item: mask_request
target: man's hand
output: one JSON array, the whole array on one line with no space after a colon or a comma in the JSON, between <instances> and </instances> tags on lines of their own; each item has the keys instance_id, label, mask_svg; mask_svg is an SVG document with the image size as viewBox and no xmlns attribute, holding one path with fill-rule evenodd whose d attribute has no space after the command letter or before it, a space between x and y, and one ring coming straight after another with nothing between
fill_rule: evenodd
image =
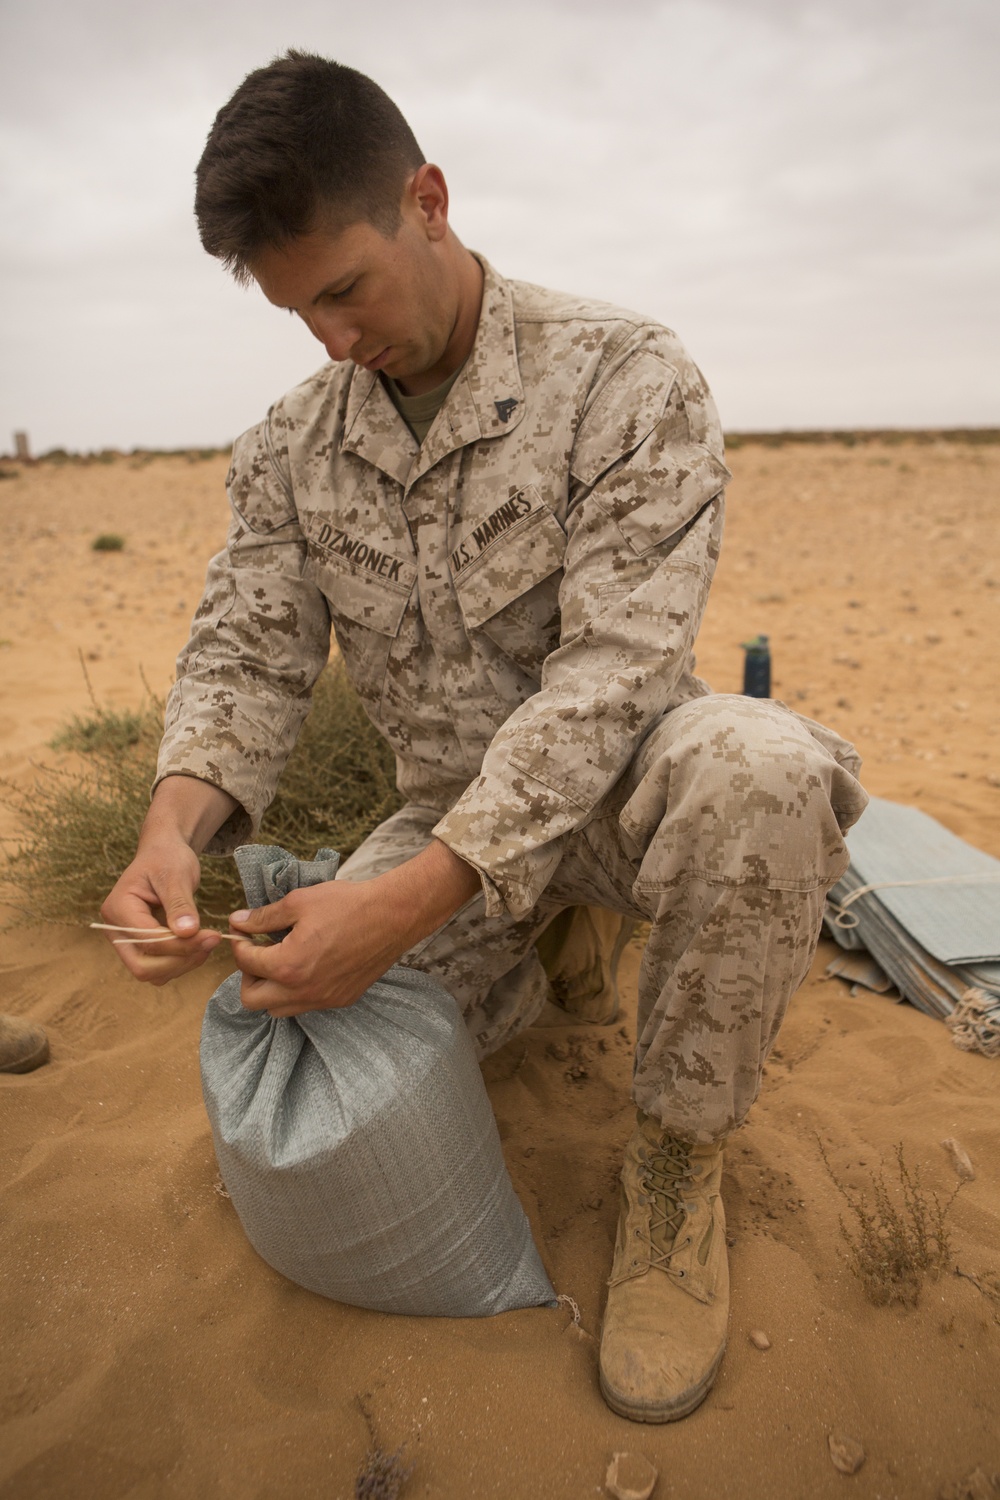
<instances>
[{"instance_id":1,"label":"man's hand","mask_svg":"<svg viewBox=\"0 0 1000 1500\"><path fill-rule=\"evenodd\" d=\"M234 959L244 975L240 995L245 1008L282 1017L351 1005L413 945L436 930L481 888L478 873L435 839L425 851L399 867L366 882L334 881L294 892L278 902L251 912L235 912L229 921L233 930L250 935L289 928L293 929L280 944L268 947L234 943Z\"/></svg>"},{"instance_id":2,"label":"man's hand","mask_svg":"<svg viewBox=\"0 0 1000 1500\"><path fill-rule=\"evenodd\" d=\"M156 929L166 924L177 937L171 940L116 946L115 951L135 978L159 986L200 965L222 940L217 934L202 933L194 895L200 880L199 852L237 805L228 794L207 783L186 776L170 776L158 786L141 832L135 859L120 878L100 909L104 922L123 927ZM108 939L140 935L108 932Z\"/></svg>"}]
</instances>

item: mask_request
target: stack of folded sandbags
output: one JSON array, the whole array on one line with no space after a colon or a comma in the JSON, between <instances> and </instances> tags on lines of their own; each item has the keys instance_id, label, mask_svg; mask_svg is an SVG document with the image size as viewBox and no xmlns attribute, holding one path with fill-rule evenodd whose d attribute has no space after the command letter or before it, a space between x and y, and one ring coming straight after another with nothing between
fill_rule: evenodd
<instances>
[{"instance_id":1,"label":"stack of folded sandbags","mask_svg":"<svg viewBox=\"0 0 1000 1500\"><path fill-rule=\"evenodd\" d=\"M971 846L919 810L874 797L846 839L852 860L846 873L830 893L826 914L826 928L843 949L865 949L876 964L856 959L835 961L827 971L882 992L894 984L904 998L926 1013L948 1021L958 1047L1000 1057L1000 861Z\"/></svg>"}]
</instances>

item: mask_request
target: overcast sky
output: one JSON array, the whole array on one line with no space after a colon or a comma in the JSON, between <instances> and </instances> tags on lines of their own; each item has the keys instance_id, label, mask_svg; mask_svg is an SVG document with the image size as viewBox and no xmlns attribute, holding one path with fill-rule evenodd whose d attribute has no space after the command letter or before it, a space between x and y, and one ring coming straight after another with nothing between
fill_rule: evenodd
<instances>
[{"instance_id":1,"label":"overcast sky","mask_svg":"<svg viewBox=\"0 0 1000 1500\"><path fill-rule=\"evenodd\" d=\"M986 0L503 0L409 4L393 0L162 0L0 0L0 331L0 449L16 427L28 429L34 449L224 444L261 417L269 403L325 358L306 330L235 284L199 248L191 208L193 170L215 112L247 72L290 46L319 51L372 74L402 106L426 155L446 171L456 232L505 274L618 302L674 326L709 379L727 428L1000 425L1000 5Z\"/></svg>"}]
</instances>

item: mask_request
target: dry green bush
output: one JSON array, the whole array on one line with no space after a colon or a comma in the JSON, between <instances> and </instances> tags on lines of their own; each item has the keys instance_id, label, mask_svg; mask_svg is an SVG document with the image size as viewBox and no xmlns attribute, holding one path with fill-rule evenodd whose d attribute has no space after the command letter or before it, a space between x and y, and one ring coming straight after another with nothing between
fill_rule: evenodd
<instances>
[{"instance_id":1,"label":"dry green bush","mask_svg":"<svg viewBox=\"0 0 1000 1500\"><path fill-rule=\"evenodd\" d=\"M53 748L73 754L73 760L40 768L35 785L27 791L0 782L0 798L17 812L25 830L0 877L8 901L36 920L75 921L93 919L107 892L132 859L153 780L164 705L151 698L137 711L120 713L96 705L91 718L74 720L53 740ZM316 684L312 710L284 772L279 792L264 818L258 841L280 844L302 857L311 857L320 845L333 847L346 857L377 824L402 805L395 786L395 759L366 716L338 658L333 659ZM208 917L221 918L244 900L233 859L203 857L199 904Z\"/></svg>"},{"instance_id":2,"label":"dry green bush","mask_svg":"<svg viewBox=\"0 0 1000 1500\"><path fill-rule=\"evenodd\" d=\"M840 1230L848 1250L848 1263L870 1301L876 1305L917 1304L925 1277L935 1278L952 1266L952 1254L946 1219L958 1188L943 1205L935 1194L927 1195L921 1182L919 1167L909 1168L901 1142L895 1149L898 1183L890 1190L883 1166L872 1172L869 1192L853 1190L844 1185L835 1173L820 1142L821 1155L833 1183L849 1208L850 1224L839 1218Z\"/></svg>"},{"instance_id":3,"label":"dry green bush","mask_svg":"<svg viewBox=\"0 0 1000 1500\"><path fill-rule=\"evenodd\" d=\"M162 705L156 702L137 710L118 711L102 707L95 702L93 713L87 717L74 716L50 741L50 749L88 755L93 752L117 756L130 751L144 739L155 749L162 721Z\"/></svg>"}]
</instances>

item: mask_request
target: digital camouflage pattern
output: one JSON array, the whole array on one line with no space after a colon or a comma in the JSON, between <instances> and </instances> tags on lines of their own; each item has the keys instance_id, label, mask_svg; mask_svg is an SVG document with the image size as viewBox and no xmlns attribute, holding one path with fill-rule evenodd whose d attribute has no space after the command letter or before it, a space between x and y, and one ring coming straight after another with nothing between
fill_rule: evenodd
<instances>
[{"instance_id":1,"label":"digital camouflage pattern","mask_svg":"<svg viewBox=\"0 0 1000 1500\"><path fill-rule=\"evenodd\" d=\"M487 918L482 892L401 960L438 977L458 1000L481 1057L489 1054L538 1017L549 987L533 942L558 910L581 903L641 918L652 924L640 972L634 1099L680 1139L705 1143L726 1135L744 1118L759 1090L762 1070L790 999L809 967L821 924L826 893L849 860L841 832L858 818L867 800L856 779L858 756L840 737L777 703L730 695L708 695L665 714L586 826L564 842L560 861L538 904L527 915ZM421 852L436 826L436 810L411 804L383 823L342 866L339 878L368 879Z\"/></svg>"},{"instance_id":2,"label":"digital camouflage pattern","mask_svg":"<svg viewBox=\"0 0 1000 1500\"><path fill-rule=\"evenodd\" d=\"M724 468L719 423L704 381L672 332L624 311L499 278L486 263L483 308L474 349L419 447L377 376L345 363L324 365L236 443L228 482L233 518L226 550L214 559L170 700L158 774L189 773L223 787L241 804L209 848L225 853L257 828L309 706L310 689L328 657L330 628L369 715L396 752L399 788L411 804L379 828L344 867L344 878L364 878L399 863L437 836L480 872L483 891L406 960L439 976L457 998L482 1056L536 1017L548 987L533 941L557 911L575 903L604 907L654 923L642 970L635 1090L639 1105L687 1140L714 1140L745 1115L785 1007L814 950L825 892L848 862L841 833L863 810L855 752L837 737L774 703L714 695L694 674L693 647L721 544Z\"/></svg>"},{"instance_id":3,"label":"digital camouflage pattern","mask_svg":"<svg viewBox=\"0 0 1000 1500\"><path fill-rule=\"evenodd\" d=\"M228 483L234 517L226 551L214 559L169 706L159 773L186 772L223 786L246 809L223 828L212 850L230 850L259 824L308 707L310 688L327 658L331 620L345 664L370 716L396 752L401 793L444 814L437 835L483 874L489 914L530 911L550 878L565 838L584 824L628 763L644 733L667 708L708 691L693 674L692 648L720 547L724 469L719 423L704 381L672 333L622 311L501 279L486 265L483 307L475 348L419 449L377 376L346 364L328 364L277 404L264 422L237 441Z\"/></svg>"}]
</instances>

